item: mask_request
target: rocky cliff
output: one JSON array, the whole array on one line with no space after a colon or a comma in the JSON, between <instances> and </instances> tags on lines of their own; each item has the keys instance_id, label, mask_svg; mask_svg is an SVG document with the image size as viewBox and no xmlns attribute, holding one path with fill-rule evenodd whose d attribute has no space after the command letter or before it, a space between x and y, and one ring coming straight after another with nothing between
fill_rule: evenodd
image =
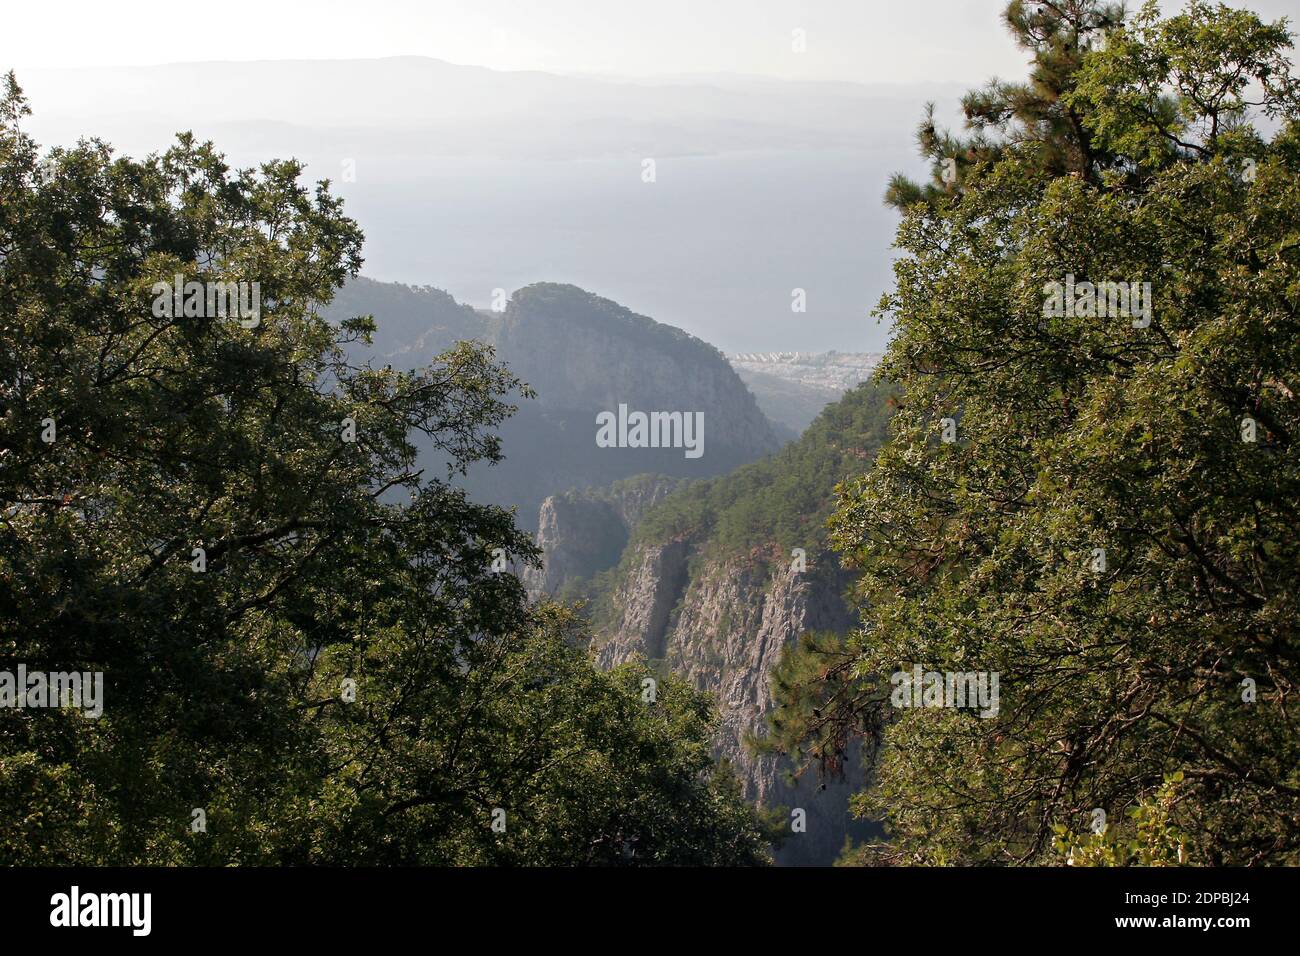
<instances>
[{"instance_id":1,"label":"rocky cliff","mask_svg":"<svg viewBox=\"0 0 1300 956\"><path fill-rule=\"evenodd\" d=\"M498 358L535 391L536 399L517 401L519 411L500 428L504 461L495 466L475 465L462 482L477 500L517 508L518 524L532 531L543 500L567 490L600 487L637 474L654 473L675 477L705 477L723 474L774 450L781 443L740 377L716 348L681 330L634 313L612 301L570 285L539 283L516 290L502 313L478 313L440 290L354 279L326 312L336 320L367 312L374 315L379 329L368 358L407 369L423 366L458 339L478 339L494 346ZM703 428L702 454L688 456L684 447L600 447L597 443L597 414L618 411L621 404L631 412L700 414Z\"/></svg>"},{"instance_id":2,"label":"rocky cliff","mask_svg":"<svg viewBox=\"0 0 1300 956\"><path fill-rule=\"evenodd\" d=\"M519 290L511 297L495 342L503 359L537 391L539 400L552 409L594 414L626 403L631 409L701 411L706 415L705 457L716 460L705 472L717 475L735 465L719 470L717 462L736 459L736 465L777 448L770 424L759 410L756 401L723 354L709 344L681 330L634 313L616 303L570 285L538 283ZM664 456L671 462L682 458L680 452ZM594 423L585 429L594 437Z\"/></svg>"},{"instance_id":3,"label":"rocky cliff","mask_svg":"<svg viewBox=\"0 0 1300 956\"><path fill-rule=\"evenodd\" d=\"M471 469L468 485L481 499L518 507L519 523L528 528L545 497L569 489L599 487L636 474L654 473L675 477L705 477L723 474L778 448L780 442L746 386L718 350L679 329L659 323L573 286L539 283L517 290L509 301L494 340L499 356L536 391L536 401L522 403L518 413L500 429L506 460L495 467ZM597 416L603 412L616 413L621 405L634 412L701 413L703 432L702 455L690 458L683 447L598 447Z\"/></svg>"},{"instance_id":4,"label":"rocky cliff","mask_svg":"<svg viewBox=\"0 0 1300 956\"><path fill-rule=\"evenodd\" d=\"M828 408L803 437L775 455L718 479L685 483L643 511L616 565L606 571L590 570L609 558L592 561L593 542L603 539L602 511L587 501L578 509L571 500L552 500L543 517L548 564L545 588L554 594L576 584L574 596L588 598L593 635L592 650L598 663L609 668L639 655L717 695L721 720L714 751L735 764L747 797L767 807L805 810L806 831L791 833L776 855L785 864L824 864L834 861L848 834L860 838L870 831L848 814L848 796L862 781L862 767L851 762L844 781L821 781L811 772L791 783L789 761L776 754L756 754L746 741L765 735L773 702L769 678L785 647L811 631L847 632L856 620L844 596L852 580L828 546L825 521L833 505L835 483L866 470L885 435L888 412L885 391L866 384ZM566 569L579 567L587 580L565 580Z\"/></svg>"},{"instance_id":5,"label":"rocky cliff","mask_svg":"<svg viewBox=\"0 0 1300 956\"><path fill-rule=\"evenodd\" d=\"M784 648L810 630L848 631L854 619L842 596L850 580L827 545L825 525L837 483L869 467L888 420L883 392L866 384L825 409L799 440L762 459L779 444L754 398L720 352L696 338L569 285L539 284L517 291L504 312L483 316L436 290L366 283L343 298L346 313L373 312L383 330L385 314L397 319L395 331L376 341L378 356L394 365L419 366L457 338L482 337L538 394L502 429L504 464L472 471L466 485L479 500L518 506L520 526L536 525L546 567L524 575L532 592L590 598L594 656L605 667L640 655L717 694L721 721L714 750L735 764L747 796L770 808L801 809L806 815L806 830L791 833L777 855L782 863L828 863L834 859L848 834L862 831L847 814L847 797L861 780L861 768L850 765L847 782L819 781L813 773L789 782L789 763L779 755L754 753L747 739L764 735L771 706L770 675ZM704 413L704 455L692 460L679 448L600 447L596 441L596 415L623 405L638 411ZM801 567L791 554L796 547L805 553Z\"/></svg>"},{"instance_id":6,"label":"rocky cliff","mask_svg":"<svg viewBox=\"0 0 1300 956\"><path fill-rule=\"evenodd\" d=\"M542 570L528 568L521 575L532 596L561 595L566 585L576 585L617 564L634 528L646 511L657 504L681 483L681 479L658 475L644 475L631 478L600 489L571 490L546 498L539 511L536 541L545 556Z\"/></svg>"},{"instance_id":7,"label":"rocky cliff","mask_svg":"<svg viewBox=\"0 0 1300 956\"><path fill-rule=\"evenodd\" d=\"M862 782L861 766L851 764L844 781L821 781L811 773L791 782L789 760L775 754L754 754L746 741L766 735L766 719L773 706L769 677L785 646L809 630L847 632L856 620L841 596L850 582L833 555L818 553L801 573L776 554L697 560L696 546L686 540L640 546L610 597L617 615L596 631L595 654L600 666L610 667L642 655L717 695L721 720L714 753L735 765L747 798L769 808L804 809L807 830L791 833L777 852L778 862L789 865L832 863L849 834L863 829L851 823L847 798Z\"/></svg>"}]
</instances>

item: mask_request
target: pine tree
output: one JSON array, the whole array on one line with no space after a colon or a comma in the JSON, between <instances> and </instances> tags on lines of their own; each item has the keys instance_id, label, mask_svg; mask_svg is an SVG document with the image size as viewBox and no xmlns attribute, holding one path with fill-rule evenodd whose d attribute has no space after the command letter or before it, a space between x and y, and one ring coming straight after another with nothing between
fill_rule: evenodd
<instances>
[{"instance_id":1,"label":"pine tree","mask_svg":"<svg viewBox=\"0 0 1300 956\"><path fill-rule=\"evenodd\" d=\"M1124 846L1157 816L1156 855L1208 864L1294 863L1300 860L1300 713L1293 700L1300 681L1300 473L1294 452L1300 428L1300 243L1300 88L1292 74L1288 26L1196 0L1168 19L1152 3L1077 61L1073 30L1053 31L1040 52L1059 53L1069 81L1037 76L1034 105L1013 113L982 92L966 107L992 121L1048 114L1056 119L1002 140L969 170L958 198L910 204L899 227L895 287L880 306L897 324L881 373L901 390L890 437L871 472L845 489L832 522L835 545L861 575L856 591L864 625L838 648L810 645L785 668L774 737L815 762L883 729L871 787L857 798L862 812L887 822L893 839L863 858L935 863L1054 863L1056 835L1077 832L1101 809ZM1000 674L1000 709L990 718L970 708L894 706L890 682L916 664L931 672ZM1051 306L1063 286L1080 291L1067 310ZM1011 20L1028 24L1021 4L1011 5ZM1126 306L1116 296L1120 283L1136 297Z\"/></svg>"},{"instance_id":2,"label":"pine tree","mask_svg":"<svg viewBox=\"0 0 1300 956\"><path fill-rule=\"evenodd\" d=\"M916 202L932 202L961 192L970 176L994 163L1010 145L1038 144L1037 160L1045 174L1095 177L1111 159L1099 153L1079 111L1064 100L1074 87L1084 55L1123 26L1124 5L1088 0L1013 0L1004 11L1003 21L1019 47L1031 54L1029 78L1021 83L994 81L962 98L962 109L969 134L966 138L938 128L931 103L916 134L920 154L931 161L931 181L921 185L898 173L891 180L885 197L886 203L902 211Z\"/></svg>"}]
</instances>

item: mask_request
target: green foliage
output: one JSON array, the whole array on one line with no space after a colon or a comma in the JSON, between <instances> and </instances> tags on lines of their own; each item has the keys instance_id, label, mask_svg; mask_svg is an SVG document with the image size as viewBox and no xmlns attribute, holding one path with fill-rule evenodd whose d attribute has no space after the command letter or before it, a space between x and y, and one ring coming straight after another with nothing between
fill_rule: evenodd
<instances>
[{"instance_id":1,"label":"green foliage","mask_svg":"<svg viewBox=\"0 0 1300 956\"><path fill-rule=\"evenodd\" d=\"M902 390L890 437L873 471L844 490L833 523L835 545L862 574L858 596L864 624L826 664L791 662L777 720L784 746L821 759L883 729L872 787L855 800L860 813L887 821L892 839L880 857L898 863L1014 863L1052 860L1053 826L1081 819L1093 808L1139 807L1169 774L1180 771L1177 830L1187 858L1209 865L1300 862L1300 729L1293 695L1300 678L1300 473L1295 454L1300 388L1300 111L1289 75L1287 30L1224 7L1195 3L1165 21L1150 9L1103 48L1084 53L1058 85L1080 125L1004 142L951 194L910 206L899 228L895 289L881 304L897 326L882 372ZM1000 673L1002 706L994 720L956 709L889 709L889 675L915 664L932 670ZM1048 283L1075 280L1151 283L1151 324L1122 315L1053 315L1044 307ZM1245 98L1253 115L1273 118L1269 138L1246 122ZM943 418L957 419L957 442L940 441ZM1257 440L1243 440L1245 418L1257 424ZM1080 168L1058 168L1064 155L1078 156Z\"/></svg>"},{"instance_id":2,"label":"green foliage","mask_svg":"<svg viewBox=\"0 0 1300 956\"><path fill-rule=\"evenodd\" d=\"M169 151L135 162L93 139L42 158L19 124L28 109L11 74L0 99L0 576L0 668L104 673L103 715L95 720L68 709L0 709L0 861L6 864L455 863L743 863L765 859L757 819L708 756L712 704L677 681L662 681L654 703L643 699L641 671L596 672L580 651L567 613L528 606L516 577L491 571L496 548L522 563L537 553L504 510L474 504L447 479L473 462L500 458L497 428L512 410L503 397L523 390L481 344L461 343L414 372L354 363L350 347L374 331L369 317L329 323L318 311L360 264L361 232L323 182L308 190L294 161L232 171L213 148L183 135ZM221 317L162 317L151 307L152 285L184 279L260 282L262 311L254 328ZM414 436L448 463L434 475L416 470ZM206 812L206 832L192 831L193 809ZM505 832L491 828L496 810L504 811Z\"/></svg>"},{"instance_id":3,"label":"green foliage","mask_svg":"<svg viewBox=\"0 0 1300 956\"><path fill-rule=\"evenodd\" d=\"M1107 823L1098 830L1081 834L1060 823L1054 825L1054 849L1067 865L1088 867L1119 866L1178 866L1186 864L1183 836L1172 821L1178 799L1178 785L1184 781L1183 772L1179 771L1167 776L1159 788L1128 811L1129 822L1121 828Z\"/></svg>"},{"instance_id":4,"label":"green foliage","mask_svg":"<svg viewBox=\"0 0 1300 956\"><path fill-rule=\"evenodd\" d=\"M971 91L961 101L969 136L964 138L938 128L930 104L916 134L919 151L931 164L931 181L920 185L899 174L892 177L884 201L903 212L917 203L933 205L960 194L984 170L1015 149L1023 161L1030 159L1042 174L1091 177L1110 165L1109 158L1095 148L1082 114L1070 103L1083 59L1097 44L1107 42L1123 22L1123 4L1088 0L1059 0L1049 3L1012 0L1002 18L1018 47L1032 54L1031 72L1027 82L1015 83L994 80L982 89Z\"/></svg>"},{"instance_id":5,"label":"green foliage","mask_svg":"<svg viewBox=\"0 0 1300 956\"><path fill-rule=\"evenodd\" d=\"M477 674L470 689L481 710L438 731L436 719L396 759L390 777L405 780L380 808L345 791L342 805L301 838L300 852L313 860L315 843L352 850L342 862L483 865L750 865L767 860L766 837L759 818L743 801L733 774L710 759L714 702L682 680L632 663L605 674L593 668L584 653L576 649L572 614L551 606L532 630L500 654L500 666ZM441 769L459 759L466 764L454 786ZM489 826L493 809L504 810L505 833L494 833ZM656 680L654 700L645 699L646 679Z\"/></svg>"},{"instance_id":6,"label":"green foliage","mask_svg":"<svg viewBox=\"0 0 1300 956\"><path fill-rule=\"evenodd\" d=\"M736 554L775 543L787 556L791 547L811 547L826 541L825 525L834 504L833 490L847 476L859 474L868 469L884 436L890 411L888 388L866 382L826 408L801 437L777 453L718 478L692 482L672 494L644 516L633 533L632 544L667 540L677 536L711 537L711 545L723 554Z\"/></svg>"},{"instance_id":7,"label":"green foliage","mask_svg":"<svg viewBox=\"0 0 1300 956\"><path fill-rule=\"evenodd\" d=\"M682 539L691 543L691 567L738 556L759 565L777 561L788 564L793 547L804 548L810 566L824 555L830 560L827 523L833 509L836 488L841 482L868 469L885 436L891 409L890 388L874 381L862 384L826 408L804 434L776 453L718 478L686 482L641 516L618 565L594 575L567 596L590 601L589 615L599 628L616 620L615 594L644 546Z\"/></svg>"},{"instance_id":8,"label":"green foliage","mask_svg":"<svg viewBox=\"0 0 1300 956\"><path fill-rule=\"evenodd\" d=\"M840 777L850 756L849 746L865 746L869 756L879 746L883 731L879 707L862 706L853 738L837 733L837 723L843 720L842 710L859 691L857 676L857 654L849 647L847 636L838 633L813 631L802 634L797 644L788 647L771 673L770 682L773 695L779 706L768 718L771 734L753 741L758 752L787 753L797 767L815 766L820 777ZM874 705L880 701L867 698ZM806 741L814 744L805 749Z\"/></svg>"},{"instance_id":9,"label":"green foliage","mask_svg":"<svg viewBox=\"0 0 1300 956\"><path fill-rule=\"evenodd\" d=\"M1127 158L1139 168L1158 168L1182 160L1206 160L1225 155L1253 156L1258 139L1249 123L1252 112L1275 121L1290 116L1300 101L1300 82L1293 75L1286 52L1292 45L1285 22L1265 24L1250 12L1194 0L1182 15L1163 21L1155 0L1147 0L1133 24L1112 34L1105 53L1092 58L1076 89L1066 94L1065 101L1082 114L1100 149Z\"/></svg>"}]
</instances>

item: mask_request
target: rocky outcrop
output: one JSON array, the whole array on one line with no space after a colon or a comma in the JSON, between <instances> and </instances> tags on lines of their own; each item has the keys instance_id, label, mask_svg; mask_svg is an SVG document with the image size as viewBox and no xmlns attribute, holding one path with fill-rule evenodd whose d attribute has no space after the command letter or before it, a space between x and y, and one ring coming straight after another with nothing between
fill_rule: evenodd
<instances>
[{"instance_id":1,"label":"rocky outcrop","mask_svg":"<svg viewBox=\"0 0 1300 956\"><path fill-rule=\"evenodd\" d=\"M855 758L842 781L820 781L813 774L791 782L789 760L774 754L754 754L746 741L766 735L766 717L773 705L769 677L785 646L807 631L848 631L856 619L841 596L850 580L831 553L814 557L803 572L794 570L788 556L767 555L698 560L688 574L693 548L681 540L640 546L623 564L619 581L608 602L615 614L597 628L594 646L598 664L609 668L640 655L658 662L717 696L721 720L714 753L735 765L747 798L764 806L805 810L806 832L792 834L777 852L778 862L791 865L832 863L853 826L848 810L848 796L862 784L862 771Z\"/></svg>"},{"instance_id":2,"label":"rocky outcrop","mask_svg":"<svg viewBox=\"0 0 1300 956\"><path fill-rule=\"evenodd\" d=\"M644 475L618 482L608 488L569 491L548 497L539 510L536 542L543 552L543 568L524 570L522 577L533 599L545 594L558 596L566 584L586 579L617 564L629 539L631 531L644 513L680 484L680 479L654 475Z\"/></svg>"},{"instance_id":3,"label":"rocky outcrop","mask_svg":"<svg viewBox=\"0 0 1300 956\"><path fill-rule=\"evenodd\" d=\"M667 659L670 618L688 581L687 546L684 541L671 541L638 549L628 573L616 593L615 604L619 615L611 632L618 638L601 646L596 660L604 667L613 667L637 654L654 661L663 661Z\"/></svg>"},{"instance_id":4,"label":"rocky outcrop","mask_svg":"<svg viewBox=\"0 0 1300 956\"><path fill-rule=\"evenodd\" d=\"M634 313L614 302L568 284L538 283L516 290L503 312L483 312L458 303L443 290L356 278L347 284L323 313L334 322L369 313L378 323L372 344L356 343L348 351L353 358L406 369L424 368L458 340L475 339L494 346L497 358L535 392L535 399L511 398L519 410L499 427L503 462L475 464L458 480L476 500L516 509L518 525L532 531L543 500L566 490L601 487L636 474L654 473L683 478L722 475L779 447L781 442L743 381L718 349L682 330ZM703 454L688 458L683 447L598 447L597 414L617 411L622 404L630 411L700 413L703 417ZM439 471L443 459L424 437L415 435L423 466Z\"/></svg>"},{"instance_id":5,"label":"rocky outcrop","mask_svg":"<svg viewBox=\"0 0 1300 956\"><path fill-rule=\"evenodd\" d=\"M807 830L792 833L776 853L779 863L824 865L835 860L849 835L856 841L880 834L849 814L848 797L863 786L864 775L857 748L851 748L843 780L819 780L814 771L792 781L788 758L749 747L749 740L765 736L774 701L770 682L785 648L810 632L848 633L857 619L845 596L853 578L829 547L826 521L832 511L836 483L866 472L887 435L891 404L888 390L868 383L826 408L799 439L773 455L721 478L682 485L642 516L616 568L600 577L591 595L592 651L601 666L610 667L641 655L716 696L721 721L713 745L716 754L734 764L747 797L769 808L803 809Z\"/></svg>"},{"instance_id":6,"label":"rocky outcrop","mask_svg":"<svg viewBox=\"0 0 1300 956\"><path fill-rule=\"evenodd\" d=\"M509 301L496 342L501 355L537 392L539 401L554 409L569 409L583 413L586 436L594 444L596 412L616 410L621 403L633 410L698 411L705 413L706 438L703 459L715 461L705 469L715 475L731 469L718 463L738 458L748 461L775 449L779 444L753 396L725 358L715 347L681 330L634 313L612 301L569 285L538 283L518 290ZM666 457L673 462L684 461L680 449ZM682 473L655 468L665 474Z\"/></svg>"},{"instance_id":7,"label":"rocky outcrop","mask_svg":"<svg viewBox=\"0 0 1300 956\"><path fill-rule=\"evenodd\" d=\"M712 553L709 536L679 535L627 544L641 518L682 483L660 476L641 476L607 487L550 496L540 508L538 542L544 552L544 569L524 571L523 579L533 595L587 596L584 586L594 575L617 566L610 589L598 595L600 609L594 620L592 650L598 666L609 668L642 656L654 667L675 672L716 697L720 718L713 751L735 767L746 798L768 808L803 809L807 830L791 834L776 855L785 865L832 863L853 826L847 807L848 796L862 781L861 768L851 761L843 781L821 781L811 774L792 782L789 762L778 755L754 753L748 742L767 733L766 716L774 708L770 677L784 647L810 631L847 632L856 620L842 596L851 579L832 552L810 555L801 571L787 553L772 546L724 556Z\"/></svg>"},{"instance_id":8,"label":"rocky outcrop","mask_svg":"<svg viewBox=\"0 0 1300 956\"><path fill-rule=\"evenodd\" d=\"M493 338L500 358L536 391L536 400L520 403L519 411L500 428L505 461L493 467L472 467L466 486L481 500L517 507L519 524L529 529L545 497L567 489L600 487L633 475L651 472L676 477L708 477L724 474L779 447L780 441L744 383L717 349L683 331L636 314L611 301L566 284L538 283L514 292ZM631 412L701 414L703 422L702 455L688 456L684 447L600 447L597 443L597 415L617 412L622 404Z\"/></svg>"}]
</instances>

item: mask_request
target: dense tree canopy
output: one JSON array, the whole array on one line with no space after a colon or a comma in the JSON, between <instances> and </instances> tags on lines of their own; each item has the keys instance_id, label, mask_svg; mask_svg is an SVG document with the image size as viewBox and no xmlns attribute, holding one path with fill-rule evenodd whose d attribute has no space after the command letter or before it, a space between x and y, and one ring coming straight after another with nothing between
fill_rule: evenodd
<instances>
[{"instance_id":1,"label":"dense tree canopy","mask_svg":"<svg viewBox=\"0 0 1300 956\"><path fill-rule=\"evenodd\" d=\"M709 758L710 703L682 684L629 669L602 675L576 650L571 621L556 608L531 608L505 560L530 560L535 550L504 510L472 504L448 477L417 472L411 434L424 433L455 470L501 455L494 430L511 410L504 398L521 385L481 346L463 342L428 368L407 373L356 362L349 347L375 328L370 316L332 326L316 312L360 265L361 233L324 182L306 189L297 162L270 162L255 170L230 170L213 147L184 134L169 151L134 162L94 139L43 156L20 126L27 107L11 74L0 93L0 670L103 673L102 717L67 708L0 708L0 863L751 863L766 857L753 816ZM261 311L252 318L185 308L165 291L179 282L258 283Z\"/></svg>"},{"instance_id":2,"label":"dense tree canopy","mask_svg":"<svg viewBox=\"0 0 1300 956\"><path fill-rule=\"evenodd\" d=\"M963 153L960 180L913 187L896 180L889 197L903 207L895 288L881 304L897 325L883 371L901 390L891 438L872 472L843 489L833 527L836 544L861 572L862 629L846 641L811 640L786 662L778 732L787 747L830 763L864 734L876 752L874 778L857 808L887 821L892 839L855 857L919 862L1008 863L1050 860L1072 852L1078 862L1300 863L1300 471L1296 443L1300 418L1300 105L1285 24L1263 24L1252 14L1196 2L1167 20L1150 4L1121 27L1104 4L1065 1L1010 5L1008 20L1019 36L1040 36L1028 86L997 85L966 100L979 147ZM919 664L927 671L999 673L1001 710L990 719L969 708L892 706L891 676ZM1103 298L1101 283L1124 283L1132 305L1149 282L1149 311ZM1053 292L1068 284L1079 294L1069 308L1053 308Z\"/></svg>"}]
</instances>

